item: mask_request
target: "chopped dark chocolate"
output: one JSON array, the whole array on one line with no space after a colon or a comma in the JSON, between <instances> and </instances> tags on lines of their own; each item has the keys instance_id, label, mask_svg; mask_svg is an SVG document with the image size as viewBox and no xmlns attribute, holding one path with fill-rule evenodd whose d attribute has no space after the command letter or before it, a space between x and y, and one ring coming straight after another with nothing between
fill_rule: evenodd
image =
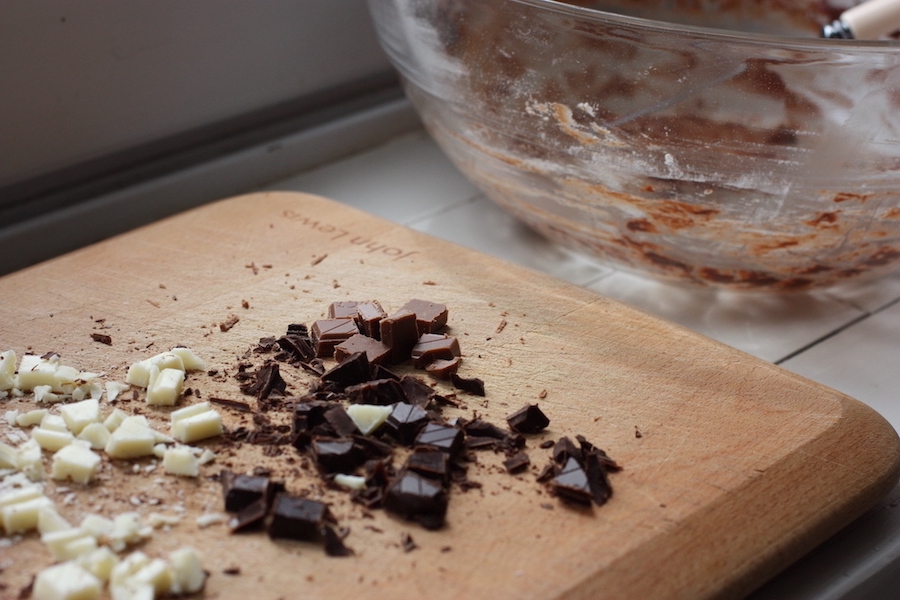
<instances>
[{"instance_id":1,"label":"chopped dark chocolate","mask_svg":"<svg viewBox=\"0 0 900 600\"><path fill-rule=\"evenodd\" d=\"M333 382L344 386L348 386L365 382L369 380L370 373L370 369L366 354L362 352L358 352L348 357L324 373L320 378L324 381Z\"/></svg>"},{"instance_id":2,"label":"chopped dark chocolate","mask_svg":"<svg viewBox=\"0 0 900 600\"><path fill-rule=\"evenodd\" d=\"M381 320L379 325L380 329L380 338L383 343L390 347L391 351L388 362L392 364L400 363L410 358L410 353L418 338L415 313L408 311L400 311Z\"/></svg>"},{"instance_id":3,"label":"chopped dark chocolate","mask_svg":"<svg viewBox=\"0 0 900 600\"><path fill-rule=\"evenodd\" d=\"M350 402L360 404L389 405L406 401L407 397L400 382L394 379L377 379L347 387L345 391Z\"/></svg>"},{"instance_id":4,"label":"chopped dark chocolate","mask_svg":"<svg viewBox=\"0 0 900 600\"><path fill-rule=\"evenodd\" d=\"M260 497L243 508L232 518L228 522L231 533L233 533L261 528L268 513L269 509L269 505L265 497Z\"/></svg>"},{"instance_id":5,"label":"chopped dark chocolate","mask_svg":"<svg viewBox=\"0 0 900 600\"><path fill-rule=\"evenodd\" d=\"M474 395L481 396L486 396L485 391L484 382L478 378L464 378L455 373L450 373L450 381L456 388Z\"/></svg>"},{"instance_id":6,"label":"chopped dark chocolate","mask_svg":"<svg viewBox=\"0 0 900 600\"><path fill-rule=\"evenodd\" d=\"M429 374L438 379L445 380L449 379L452 374L456 374L462 361L460 357L455 357L451 359L437 359L431 362L424 367Z\"/></svg>"},{"instance_id":7,"label":"chopped dark chocolate","mask_svg":"<svg viewBox=\"0 0 900 600\"><path fill-rule=\"evenodd\" d=\"M352 436L357 445L364 451L367 456L385 458L393 455L393 447L387 443L369 435L356 434Z\"/></svg>"},{"instance_id":8,"label":"chopped dark chocolate","mask_svg":"<svg viewBox=\"0 0 900 600\"><path fill-rule=\"evenodd\" d=\"M372 369L372 379L393 379L399 381L401 377L394 372L388 369L383 365L375 365Z\"/></svg>"},{"instance_id":9,"label":"chopped dark chocolate","mask_svg":"<svg viewBox=\"0 0 900 600\"><path fill-rule=\"evenodd\" d=\"M92 340L106 345L112 345L112 341L110 336L106 334L96 333L90 333Z\"/></svg>"},{"instance_id":10,"label":"chopped dark chocolate","mask_svg":"<svg viewBox=\"0 0 900 600\"><path fill-rule=\"evenodd\" d=\"M324 503L280 492L275 498L271 511L272 517L268 527L269 537L309 541L317 541L321 538L326 522L331 520L328 506Z\"/></svg>"},{"instance_id":11,"label":"chopped dark chocolate","mask_svg":"<svg viewBox=\"0 0 900 600\"><path fill-rule=\"evenodd\" d=\"M242 412L251 412L251 406L245 402L222 398L210 397L209 402L216 405Z\"/></svg>"},{"instance_id":12,"label":"chopped dark chocolate","mask_svg":"<svg viewBox=\"0 0 900 600\"><path fill-rule=\"evenodd\" d=\"M447 454L439 450L424 448L417 448L407 457L406 467L407 469L430 479L439 480L446 483L449 477L449 463Z\"/></svg>"},{"instance_id":13,"label":"chopped dark chocolate","mask_svg":"<svg viewBox=\"0 0 900 600\"><path fill-rule=\"evenodd\" d=\"M224 508L226 512L238 512L261 498L268 502L271 498L270 493L270 478L263 476L256 476L237 474L229 470L223 470L220 474L219 481L223 488Z\"/></svg>"},{"instance_id":14,"label":"chopped dark chocolate","mask_svg":"<svg viewBox=\"0 0 900 600\"><path fill-rule=\"evenodd\" d=\"M294 409L291 434L292 436L292 444L297 448L301 450L306 448L311 440L312 432L328 421L325 420L325 412L332 406L330 403L319 401L308 401L306 402L296 402Z\"/></svg>"},{"instance_id":15,"label":"chopped dark chocolate","mask_svg":"<svg viewBox=\"0 0 900 600\"><path fill-rule=\"evenodd\" d=\"M255 396L259 402L267 399L272 392L285 393L287 384L281 376L278 363L269 361L259 368L252 377L248 377L249 381L239 387L244 394Z\"/></svg>"},{"instance_id":16,"label":"chopped dark chocolate","mask_svg":"<svg viewBox=\"0 0 900 600\"><path fill-rule=\"evenodd\" d=\"M392 481L385 492L384 503L385 509L399 517L418 522L427 529L438 529L443 526L447 508L447 499L446 492L443 486L414 472L408 471Z\"/></svg>"},{"instance_id":17,"label":"chopped dark chocolate","mask_svg":"<svg viewBox=\"0 0 900 600\"><path fill-rule=\"evenodd\" d=\"M323 357L332 356L336 345L359 333L356 323L352 318L337 318L333 319L326 319L315 321L311 329L311 338L317 357Z\"/></svg>"},{"instance_id":18,"label":"chopped dark chocolate","mask_svg":"<svg viewBox=\"0 0 900 600\"><path fill-rule=\"evenodd\" d=\"M582 461L583 456L580 448L573 443L569 437L562 437L555 444L552 451L553 460L560 466L566 464L570 458L575 458L578 462Z\"/></svg>"},{"instance_id":19,"label":"chopped dark chocolate","mask_svg":"<svg viewBox=\"0 0 900 600\"><path fill-rule=\"evenodd\" d=\"M407 532L403 532L401 535L401 546L404 552L410 552L418 547L411 535Z\"/></svg>"},{"instance_id":20,"label":"chopped dark chocolate","mask_svg":"<svg viewBox=\"0 0 900 600\"><path fill-rule=\"evenodd\" d=\"M358 432L356 424L347 413L342 404L334 404L326 410L323 416L325 420L339 437L346 437Z\"/></svg>"},{"instance_id":21,"label":"chopped dark chocolate","mask_svg":"<svg viewBox=\"0 0 900 600\"><path fill-rule=\"evenodd\" d=\"M358 446L352 438L341 438L337 439L327 438L314 438L310 446L313 458L318 468L325 473L350 473L365 462L365 451Z\"/></svg>"},{"instance_id":22,"label":"chopped dark chocolate","mask_svg":"<svg viewBox=\"0 0 900 600\"><path fill-rule=\"evenodd\" d=\"M426 409L436 395L435 390L420 378L412 375L405 375L401 378L400 383L403 389L408 402Z\"/></svg>"},{"instance_id":23,"label":"chopped dark chocolate","mask_svg":"<svg viewBox=\"0 0 900 600\"><path fill-rule=\"evenodd\" d=\"M379 364L386 361L390 354L390 348L380 341L366 335L360 334L355 334L346 340L338 344L334 348L334 357L336 361L341 361L353 354L357 352L364 352L370 364Z\"/></svg>"},{"instance_id":24,"label":"chopped dark chocolate","mask_svg":"<svg viewBox=\"0 0 900 600\"><path fill-rule=\"evenodd\" d=\"M574 457L570 457L557 475L552 480L552 489L560 498L580 504L590 504L593 499L593 495L587 474L579 462Z\"/></svg>"},{"instance_id":25,"label":"chopped dark chocolate","mask_svg":"<svg viewBox=\"0 0 900 600\"><path fill-rule=\"evenodd\" d=\"M395 405L392 412L385 423L386 430L401 444L409 446L414 442L419 433L429 420L429 416L424 409L416 405L400 402Z\"/></svg>"},{"instance_id":26,"label":"chopped dark chocolate","mask_svg":"<svg viewBox=\"0 0 900 600\"><path fill-rule=\"evenodd\" d=\"M326 524L324 527L324 547L326 555L333 557L344 557L354 555L353 551L344 544L343 539L333 526Z\"/></svg>"},{"instance_id":27,"label":"chopped dark chocolate","mask_svg":"<svg viewBox=\"0 0 900 600\"><path fill-rule=\"evenodd\" d=\"M607 478L606 469L604 465L602 451L595 449L585 453L585 469L593 501L598 506L606 503L612 495L612 489Z\"/></svg>"},{"instance_id":28,"label":"chopped dark chocolate","mask_svg":"<svg viewBox=\"0 0 900 600\"><path fill-rule=\"evenodd\" d=\"M423 368L430 363L438 359L452 359L460 355L460 348L457 338L440 334L426 333L421 335L411 350L410 355L413 361L413 365L418 368Z\"/></svg>"},{"instance_id":29,"label":"chopped dark chocolate","mask_svg":"<svg viewBox=\"0 0 900 600\"><path fill-rule=\"evenodd\" d=\"M466 423L462 426L468 436L481 436L493 438L500 440L507 438L507 432L494 424L479 418L475 419Z\"/></svg>"},{"instance_id":30,"label":"chopped dark chocolate","mask_svg":"<svg viewBox=\"0 0 900 600\"><path fill-rule=\"evenodd\" d=\"M524 452L520 452L507 459L503 462L504 466L509 473L517 473L525 470L530 464L529 456Z\"/></svg>"},{"instance_id":31,"label":"chopped dark chocolate","mask_svg":"<svg viewBox=\"0 0 900 600\"><path fill-rule=\"evenodd\" d=\"M407 310L416 314L417 328L420 334L425 333L434 333L439 331L447 324L448 318L448 311L446 305L419 299L410 299L400 310Z\"/></svg>"},{"instance_id":32,"label":"chopped dark chocolate","mask_svg":"<svg viewBox=\"0 0 900 600\"><path fill-rule=\"evenodd\" d=\"M549 420L536 404L525 406L507 417L507 422L509 426L513 431L525 434L534 434L544 430L549 424Z\"/></svg>"},{"instance_id":33,"label":"chopped dark chocolate","mask_svg":"<svg viewBox=\"0 0 900 600\"><path fill-rule=\"evenodd\" d=\"M462 430L453 426L440 423L427 423L416 438L415 444L421 446L426 446L438 449L451 455L456 454L463 445L464 435Z\"/></svg>"},{"instance_id":34,"label":"chopped dark chocolate","mask_svg":"<svg viewBox=\"0 0 900 600\"><path fill-rule=\"evenodd\" d=\"M293 333L288 333L277 340L277 345L293 359L304 362L308 362L317 356L310 339L304 335Z\"/></svg>"}]
</instances>

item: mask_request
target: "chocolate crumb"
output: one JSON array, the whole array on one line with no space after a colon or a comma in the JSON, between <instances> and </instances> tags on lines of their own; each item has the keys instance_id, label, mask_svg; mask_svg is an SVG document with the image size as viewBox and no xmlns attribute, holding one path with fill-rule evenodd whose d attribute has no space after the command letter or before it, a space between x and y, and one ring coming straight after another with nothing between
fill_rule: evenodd
<instances>
[{"instance_id":1,"label":"chocolate crumb","mask_svg":"<svg viewBox=\"0 0 900 600\"><path fill-rule=\"evenodd\" d=\"M224 569L223 569L222 573L226 575L234 576L239 575L241 574L241 570L240 567L235 566L233 567L228 567Z\"/></svg>"},{"instance_id":2,"label":"chocolate crumb","mask_svg":"<svg viewBox=\"0 0 900 600\"><path fill-rule=\"evenodd\" d=\"M239 316L232 314L227 317L228 318L224 321L218 324L220 331L225 332L229 331L232 328L240 321Z\"/></svg>"},{"instance_id":3,"label":"chocolate crumb","mask_svg":"<svg viewBox=\"0 0 900 600\"><path fill-rule=\"evenodd\" d=\"M450 378L451 382L454 386L456 388L474 395L481 396L486 396L484 382L478 378L464 378L455 373L451 373Z\"/></svg>"},{"instance_id":4,"label":"chocolate crumb","mask_svg":"<svg viewBox=\"0 0 900 600\"><path fill-rule=\"evenodd\" d=\"M95 333L91 333L92 340L106 345L112 345L112 341L110 336L105 334Z\"/></svg>"},{"instance_id":5,"label":"chocolate crumb","mask_svg":"<svg viewBox=\"0 0 900 600\"><path fill-rule=\"evenodd\" d=\"M412 551L418 547L411 535L407 532L403 532L401 536L401 546L404 552L408 553Z\"/></svg>"},{"instance_id":6,"label":"chocolate crumb","mask_svg":"<svg viewBox=\"0 0 900 600\"><path fill-rule=\"evenodd\" d=\"M328 556L337 557L343 557L350 556L354 554L353 550L346 546L343 541L342 536L330 525L324 526L324 544L325 552Z\"/></svg>"}]
</instances>

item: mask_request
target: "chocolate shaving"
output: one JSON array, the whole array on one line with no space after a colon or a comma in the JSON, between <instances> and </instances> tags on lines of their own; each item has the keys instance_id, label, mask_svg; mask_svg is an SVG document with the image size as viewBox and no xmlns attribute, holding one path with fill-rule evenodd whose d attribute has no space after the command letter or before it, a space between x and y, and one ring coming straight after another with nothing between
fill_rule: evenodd
<instances>
[{"instance_id":1,"label":"chocolate shaving","mask_svg":"<svg viewBox=\"0 0 900 600\"><path fill-rule=\"evenodd\" d=\"M251 408L249 404L239 401L223 398L211 397L207 400L213 404L242 412L251 412Z\"/></svg>"},{"instance_id":2,"label":"chocolate shaving","mask_svg":"<svg viewBox=\"0 0 900 600\"><path fill-rule=\"evenodd\" d=\"M461 390L477 396L486 396L484 382L478 378L464 378L455 373L450 373L450 380L454 387Z\"/></svg>"},{"instance_id":3,"label":"chocolate shaving","mask_svg":"<svg viewBox=\"0 0 900 600\"><path fill-rule=\"evenodd\" d=\"M112 345L112 341L110 336L105 334L97 333L90 333L92 340L103 344L111 346Z\"/></svg>"}]
</instances>

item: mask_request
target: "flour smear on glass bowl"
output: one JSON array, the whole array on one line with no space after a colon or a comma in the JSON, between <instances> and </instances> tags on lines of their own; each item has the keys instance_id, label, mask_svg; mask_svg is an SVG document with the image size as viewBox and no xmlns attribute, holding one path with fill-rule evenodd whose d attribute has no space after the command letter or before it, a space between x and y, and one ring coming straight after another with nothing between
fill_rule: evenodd
<instances>
[{"instance_id":1,"label":"flour smear on glass bowl","mask_svg":"<svg viewBox=\"0 0 900 600\"><path fill-rule=\"evenodd\" d=\"M548 238L617 267L664 279L739 289L802 290L888 273L900 267L900 41L867 41L819 40L819 30L847 7L806 0L734 0L727 2L676 0L617 0L562 3L549 0L368 0L381 40L425 126L453 162L494 201Z\"/></svg>"}]
</instances>

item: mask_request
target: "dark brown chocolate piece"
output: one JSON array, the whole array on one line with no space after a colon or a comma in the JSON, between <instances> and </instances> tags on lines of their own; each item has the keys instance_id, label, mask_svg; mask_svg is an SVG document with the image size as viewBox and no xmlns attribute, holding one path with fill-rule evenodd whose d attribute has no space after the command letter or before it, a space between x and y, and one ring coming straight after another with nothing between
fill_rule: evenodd
<instances>
[{"instance_id":1,"label":"dark brown chocolate piece","mask_svg":"<svg viewBox=\"0 0 900 600\"><path fill-rule=\"evenodd\" d=\"M481 396L485 396L485 391L484 382L478 378L464 378L455 373L451 373L450 378L451 382L456 388L474 395Z\"/></svg>"},{"instance_id":2,"label":"dark brown chocolate piece","mask_svg":"<svg viewBox=\"0 0 900 600\"><path fill-rule=\"evenodd\" d=\"M432 447L452 455L456 454L463 445L464 437L462 430L453 426L440 423L427 423L415 440L416 445Z\"/></svg>"},{"instance_id":3,"label":"dark brown chocolate piece","mask_svg":"<svg viewBox=\"0 0 900 600\"><path fill-rule=\"evenodd\" d=\"M280 368L277 362L269 361L259 368L250 378L248 382L240 386L241 391L245 394L255 396L259 402L267 399L272 392L278 392L282 395L286 390L286 383L280 374Z\"/></svg>"},{"instance_id":4,"label":"dark brown chocolate piece","mask_svg":"<svg viewBox=\"0 0 900 600\"><path fill-rule=\"evenodd\" d=\"M331 520L328 506L324 503L280 492L275 498L271 512L272 518L268 527L269 537L309 541L318 541L323 534L323 529L327 521Z\"/></svg>"},{"instance_id":5,"label":"dark brown chocolate piece","mask_svg":"<svg viewBox=\"0 0 900 600\"><path fill-rule=\"evenodd\" d=\"M345 386L353 385L365 382L369 380L370 372L370 367L365 353L359 352L348 357L324 373L321 377L323 381L336 383Z\"/></svg>"},{"instance_id":6,"label":"dark brown chocolate piece","mask_svg":"<svg viewBox=\"0 0 900 600\"><path fill-rule=\"evenodd\" d=\"M330 403L318 401L308 401L306 402L296 402L294 409L291 434L292 436L292 443L297 449L302 450L308 446L311 440L312 432L317 430L322 425L327 423L324 416L326 411L332 406Z\"/></svg>"},{"instance_id":7,"label":"dark brown chocolate piece","mask_svg":"<svg viewBox=\"0 0 900 600\"><path fill-rule=\"evenodd\" d=\"M423 368L430 363L438 359L452 359L460 355L460 348L457 338L440 334L430 333L426 333L421 335L411 350L410 355L413 361L413 365L418 368Z\"/></svg>"},{"instance_id":8,"label":"dark brown chocolate piece","mask_svg":"<svg viewBox=\"0 0 900 600\"><path fill-rule=\"evenodd\" d=\"M394 450L393 446L370 435L356 434L352 436L356 444L365 452L366 456L377 458L385 458L391 456Z\"/></svg>"},{"instance_id":9,"label":"dark brown chocolate piece","mask_svg":"<svg viewBox=\"0 0 900 600\"><path fill-rule=\"evenodd\" d=\"M399 517L418 522L427 529L440 529L444 524L447 507L447 499L446 492L443 486L414 472L407 471L393 481L388 487L385 493L384 502L385 509Z\"/></svg>"},{"instance_id":10,"label":"dark brown chocolate piece","mask_svg":"<svg viewBox=\"0 0 900 600\"><path fill-rule=\"evenodd\" d=\"M326 555L333 557L344 557L354 555L353 551L344 544L343 539L333 526L325 524L324 529L324 547Z\"/></svg>"},{"instance_id":11,"label":"dark brown chocolate piece","mask_svg":"<svg viewBox=\"0 0 900 600\"><path fill-rule=\"evenodd\" d=\"M464 424L463 428L468 436L481 436L493 438L497 440L504 440L507 436L507 432L494 424L478 418Z\"/></svg>"},{"instance_id":12,"label":"dark brown chocolate piece","mask_svg":"<svg viewBox=\"0 0 900 600\"><path fill-rule=\"evenodd\" d=\"M418 338L415 313L408 311L400 311L380 321L380 338L383 343L390 347L391 351L388 363L395 364L410 359L410 353Z\"/></svg>"},{"instance_id":13,"label":"dark brown chocolate piece","mask_svg":"<svg viewBox=\"0 0 900 600\"><path fill-rule=\"evenodd\" d=\"M577 446L567 437L561 437L553 447L552 454L554 462L561 466L565 464L570 458L574 458L581 463L583 457L582 454L581 449Z\"/></svg>"},{"instance_id":14,"label":"dark brown chocolate piece","mask_svg":"<svg viewBox=\"0 0 900 600\"><path fill-rule=\"evenodd\" d=\"M393 379L398 381L402 378L398 374L390 370L383 365L375 365L372 369L372 379Z\"/></svg>"},{"instance_id":15,"label":"dark brown chocolate piece","mask_svg":"<svg viewBox=\"0 0 900 600\"><path fill-rule=\"evenodd\" d=\"M352 438L342 438L338 439L326 438L314 438L310 446L313 458L318 468L325 473L350 473L365 462L365 451L358 446Z\"/></svg>"},{"instance_id":16,"label":"dark brown chocolate piece","mask_svg":"<svg viewBox=\"0 0 900 600\"><path fill-rule=\"evenodd\" d=\"M530 464L530 457L524 452L520 452L503 461L504 466L509 473L517 473L525 470Z\"/></svg>"},{"instance_id":17,"label":"dark brown chocolate piece","mask_svg":"<svg viewBox=\"0 0 900 600\"><path fill-rule=\"evenodd\" d=\"M446 305L419 299L410 299L400 310L407 310L416 314L417 324L417 328L420 334L427 333L434 333L439 331L447 324L448 318L448 311Z\"/></svg>"},{"instance_id":18,"label":"dark brown chocolate piece","mask_svg":"<svg viewBox=\"0 0 900 600\"><path fill-rule=\"evenodd\" d=\"M269 505L265 497L261 497L242 508L233 518L229 520L229 529L233 533L261 528L268 513L269 509Z\"/></svg>"},{"instance_id":19,"label":"dark brown chocolate piece","mask_svg":"<svg viewBox=\"0 0 900 600\"><path fill-rule=\"evenodd\" d=\"M409 446L414 442L419 433L429 420L429 416L424 409L416 405L401 402L397 403L385 423L386 428L394 438L401 444Z\"/></svg>"},{"instance_id":20,"label":"dark brown chocolate piece","mask_svg":"<svg viewBox=\"0 0 900 600\"><path fill-rule=\"evenodd\" d=\"M378 301L368 301L357 303L357 320L360 330L367 336L380 340L380 321L388 316Z\"/></svg>"},{"instance_id":21,"label":"dark brown chocolate piece","mask_svg":"<svg viewBox=\"0 0 900 600\"><path fill-rule=\"evenodd\" d=\"M418 547L411 535L407 532L403 532L401 535L401 546L404 552L410 552Z\"/></svg>"},{"instance_id":22,"label":"dark brown chocolate piece","mask_svg":"<svg viewBox=\"0 0 900 600\"><path fill-rule=\"evenodd\" d=\"M534 434L544 430L549 424L549 420L536 404L525 406L507 417L507 422L509 426L513 431L525 434Z\"/></svg>"},{"instance_id":23,"label":"dark brown chocolate piece","mask_svg":"<svg viewBox=\"0 0 900 600\"><path fill-rule=\"evenodd\" d=\"M461 362L461 357L455 357L451 359L437 359L428 364L424 367L427 372L435 378L444 380L449 379L451 375L457 373Z\"/></svg>"},{"instance_id":24,"label":"dark brown chocolate piece","mask_svg":"<svg viewBox=\"0 0 900 600\"><path fill-rule=\"evenodd\" d=\"M311 329L311 338L317 357L327 357L332 356L336 345L359 333L356 323L352 318L337 318L333 319L326 319L315 321Z\"/></svg>"},{"instance_id":25,"label":"dark brown chocolate piece","mask_svg":"<svg viewBox=\"0 0 900 600\"><path fill-rule=\"evenodd\" d=\"M424 448L416 448L409 456L406 463L406 468L427 478L441 481L446 483L449 477L450 470L449 465L448 455L440 450Z\"/></svg>"},{"instance_id":26,"label":"dark brown chocolate piece","mask_svg":"<svg viewBox=\"0 0 900 600\"><path fill-rule=\"evenodd\" d=\"M577 459L570 457L557 475L552 480L552 489L558 496L566 500L582 504L590 504L593 499L593 495L587 474Z\"/></svg>"},{"instance_id":27,"label":"dark brown chocolate piece","mask_svg":"<svg viewBox=\"0 0 900 600\"><path fill-rule=\"evenodd\" d=\"M598 506L606 503L612 495L612 489L609 483L604 465L602 452L595 449L586 453L584 462L585 464L585 469L593 501Z\"/></svg>"},{"instance_id":28,"label":"dark brown chocolate piece","mask_svg":"<svg viewBox=\"0 0 900 600\"><path fill-rule=\"evenodd\" d=\"M350 402L361 404L388 405L406 401L407 397L399 381L392 379L378 379L347 387L345 391Z\"/></svg>"},{"instance_id":29,"label":"dark brown chocolate piece","mask_svg":"<svg viewBox=\"0 0 900 600\"><path fill-rule=\"evenodd\" d=\"M326 410L323 416L325 420L331 427L335 434L340 437L346 437L358 432L357 426L341 404L335 404Z\"/></svg>"},{"instance_id":30,"label":"dark brown chocolate piece","mask_svg":"<svg viewBox=\"0 0 900 600\"><path fill-rule=\"evenodd\" d=\"M405 375L401 378L400 383L403 389L408 402L426 409L436 395L435 390L420 378L412 375Z\"/></svg>"},{"instance_id":31,"label":"dark brown chocolate piece","mask_svg":"<svg viewBox=\"0 0 900 600\"><path fill-rule=\"evenodd\" d=\"M237 474L229 470L223 470L220 474L220 483L223 489L224 503L224 509L228 512L238 512L254 502L261 499L267 502L271 499L270 484L270 478L263 476L256 476Z\"/></svg>"},{"instance_id":32,"label":"dark brown chocolate piece","mask_svg":"<svg viewBox=\"0 0 900 600\"><path fill-rule=\"evenodd\" d=\"M370 364L379 364L387 360L390 355L390 348L380 341L368 336L361 334L355 334L346 340L336 345L334 349L334 357L336 361L341 361L353 354L357 352L364 352Z\"/></svg>"},{"instance_id":33,"label":"dark brown chocolate piece","mask_svg":"<svg viewBox=\"0 0 900 600\"><path fill-rule=\"evenodd\" d=\"M304 362L308 362L316 357L316 353L309 337L295 333L288 333L277 340L276 343L291 359Z\"/></svg>"}]
</instances>

